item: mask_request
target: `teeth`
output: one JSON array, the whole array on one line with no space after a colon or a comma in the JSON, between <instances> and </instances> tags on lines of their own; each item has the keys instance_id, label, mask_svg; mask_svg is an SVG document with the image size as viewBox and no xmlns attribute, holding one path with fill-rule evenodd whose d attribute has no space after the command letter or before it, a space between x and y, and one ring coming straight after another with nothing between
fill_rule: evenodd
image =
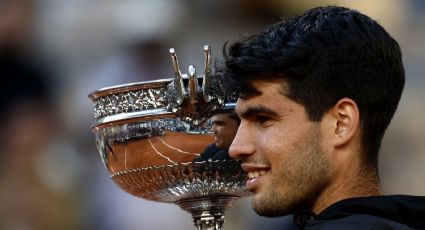
<instances>
[{"instance_id":1,"label":"teeth","mask_svg":"<svg viewBox=\"0 0 425 230\"><path fill-rule=\"evenodd\" d=\"M263 175L267 173L266 172L265 170L259 170L261 171L256 171L248 172L248 175L249 179L253 179L255 178Z\"/></svg>"}]
</instances>

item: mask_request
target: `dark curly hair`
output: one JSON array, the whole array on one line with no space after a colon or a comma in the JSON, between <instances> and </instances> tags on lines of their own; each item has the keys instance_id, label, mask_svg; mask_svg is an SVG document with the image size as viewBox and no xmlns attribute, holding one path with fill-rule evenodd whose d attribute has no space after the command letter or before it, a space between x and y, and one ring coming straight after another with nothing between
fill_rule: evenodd
<instances>
[{"instance_id":1,"label":"dark curly hair","mask_svg":"<svg viewBox=\"0 0 425 230\"><path fill-rule=\"evenodd\" d=\"M356 11L341 7L331 6L311 9L302 15L291 18L273 25L261 32L241 39L228 46L224 45L224 75L238 87L240 97L259 93L252 85L252 81L266 81L278 79L284 79L287 92L285 96L304 106L311 121L320 121L324 113L337 103L340 99L345 97L350 98L356 102L360 111L360 119L362 130L362 148L367 163L377 168L378 154L382 138L396 110L403 90L405 79L400 49L398 43L376 22L370 18Z\"/></svg>"}]
</instances>

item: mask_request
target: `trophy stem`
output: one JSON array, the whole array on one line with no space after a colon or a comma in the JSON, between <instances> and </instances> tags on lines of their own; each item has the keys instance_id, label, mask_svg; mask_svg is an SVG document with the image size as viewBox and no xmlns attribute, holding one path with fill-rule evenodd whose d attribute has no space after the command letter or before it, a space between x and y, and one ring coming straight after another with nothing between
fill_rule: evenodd
<instances>
[{"instance_id":1,"label":"trophy stem","mask_svg":"<svg viewBox=\"0 0 425 230\"><path fill-rule=\"evenodd\" d=\"M224 222L224 214L225 210L233 204L239 197L238 196L224 195L222 196L217 196L196 198L180 200L175 203L181 207L184 210L192 214L194 224L196 230L222 230Z\"/></svg>"},{"instance_id":2,"label":"trophy stem","mask_svg":"<svg viewBox=\"0 0 425 230\"><path fill-rule=\"evenodd\" d=\"M200 216L193 216L193 220L195 227L196 230L221 230L223 229L224 219L224 210L222 211L218 211L216 210L215 212L211 212L207 211L203 212Z\"/></svg>"}]
</instances>

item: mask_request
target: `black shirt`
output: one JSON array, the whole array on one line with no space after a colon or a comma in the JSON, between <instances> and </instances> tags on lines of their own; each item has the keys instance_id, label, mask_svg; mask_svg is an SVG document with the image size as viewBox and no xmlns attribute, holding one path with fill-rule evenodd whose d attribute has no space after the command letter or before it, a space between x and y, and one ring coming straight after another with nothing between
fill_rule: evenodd
<instances>
[{"instance_id":1,"label":"black shirt","mask_svg":"<svg viewBox=\"0 0 425 230\"><path fill-rule=\"evenodd\" d=\"M340 201L327 208L319 214L315 215L307 211L302 211L295 214L294 219L295 224L301 229L317 230L324 229L362 229L366 230L377 229L425 229L425 197L415 196L396 195L392 196L376 196L356 198L352 198Z\"/></svg>"},{"instance_id":2,"label":"black shirt","mask_svg":"<svg viewBox=\"0 0 425 230\"><path fill-rule=\"evenodd\" d=\"M215 143L208 145L207 147L201 155L194 159L195 162L207 161L209 160L213 161L220 160L228 160L233 159L229 156L228 149L226 148L218 148Z\"/></svg>"}]
</instances>

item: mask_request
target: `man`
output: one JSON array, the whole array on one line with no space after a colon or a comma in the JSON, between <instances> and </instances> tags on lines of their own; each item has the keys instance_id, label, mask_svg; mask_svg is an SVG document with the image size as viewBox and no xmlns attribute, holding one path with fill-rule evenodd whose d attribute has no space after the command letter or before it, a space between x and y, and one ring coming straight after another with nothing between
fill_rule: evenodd
<instances>
[{"instance_id":1,"label":"man","mask_svg":"<svg viewBox=\"0 0 425 230\"><path fill-rule=\"evenodd\" d=\"M229 156L228 149L232 142L238 128L239 122L240 121L237 115L233 112L226 111L222 111L215 114L211 117L212 124L211 130L214 134L214 138L215 142L207 147L204 152L198 157L194 160L197 161L218 160L231 159Z\"/></svg>"},{"instance_id":2,"label":"man","mask_svg":"<svg viewBox=\"0 0 425 230\"><path fill-rule=\"evenodd\" d=\"M409 196L383 196L380 192L378 170L378 153L383 135L391 120L400 100L405 80L399 45L378 23L366 16L350 9L338 7L319 7L308 11L302 15L271 26L264 31L238 41L225 50L225 75L240 88L236 111L242 121L229 151L231 157L243 160L242 168L250 174L246 186L253 195L253 207L259 215L272 217L293 214L296 225L303 229L425 229L425 198Z\"/></svg>"}]
</instances>

